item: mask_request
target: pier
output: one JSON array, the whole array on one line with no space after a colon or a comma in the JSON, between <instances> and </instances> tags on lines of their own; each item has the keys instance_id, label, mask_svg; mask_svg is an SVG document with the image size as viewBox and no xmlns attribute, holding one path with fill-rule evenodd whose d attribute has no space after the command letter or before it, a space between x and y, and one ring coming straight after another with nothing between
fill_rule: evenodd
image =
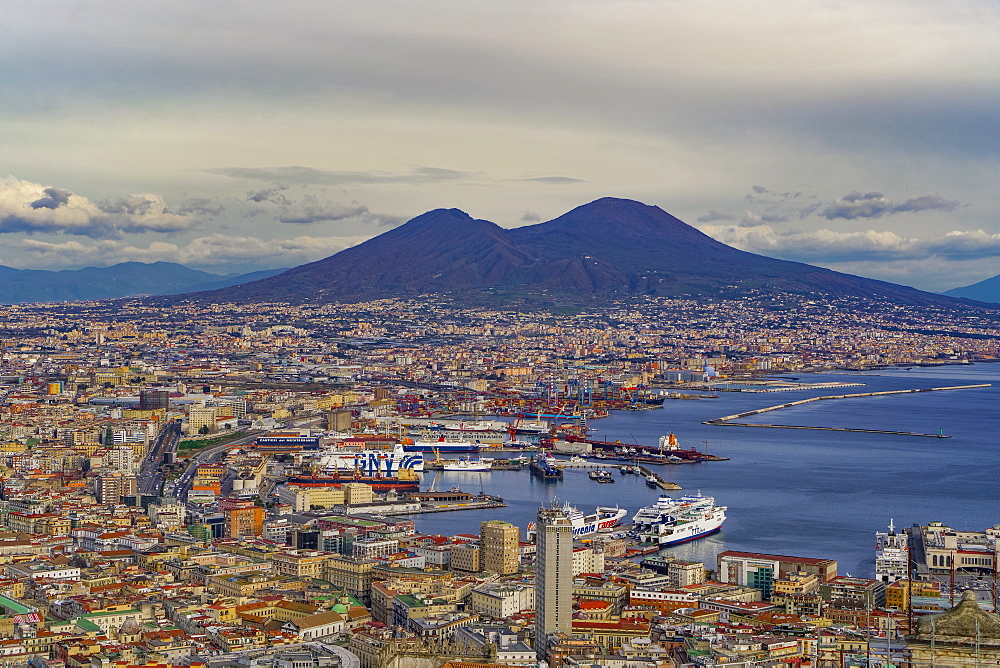
<instances>
[{"instance_id":1,"label":"pier","mask_svg":"<svg viewBox=\"0 0 1000 668\"><path fill-rule=\"evenodd\" d=\"M856 432L901 435L940 438L949 438L942 433L935 434L862 428L831 427L799 425L756 424L736 421L743 418L823 400L856 398L951 390L972 389L991 387L990 383L969 385L912 389L837 395L820 396L762 408L706 421L702 424L718 426L735 426L792 429L801 429Z\"/></svg>"},{"instance_id":2,"label":"pier","mask_svg":"<svg viewBox=\"0 0 1000 668\"><path fill-rule=\"evenodd\" d=\"M651 476L655 479L659 488L665 490L682 490L681 486L673 482L667 481L658 474L644 466L639 466L639 468L641 475L647 478Z\"/></svg>"}]
</instances>

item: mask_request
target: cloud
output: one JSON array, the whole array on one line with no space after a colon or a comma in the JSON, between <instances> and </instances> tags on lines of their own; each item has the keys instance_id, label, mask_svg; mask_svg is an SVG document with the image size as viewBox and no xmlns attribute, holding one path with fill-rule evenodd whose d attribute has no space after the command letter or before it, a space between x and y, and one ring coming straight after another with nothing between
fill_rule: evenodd
<instances>
[{"instance_id":1,"label":"cloud","mask_svg":"<svg viewBox=\"0 0 1000 668\"><path fill-rule=\"evenodd\" d=\"M709 210L707 213L702 215L697 218L697 222L709 222L728 221L732 221L736 219L736 216L719 212L715 210Z\"/></svg>"},{"instance_id":2,"label":"cloud","mask_svg":"<svg viewBox=\"0 0 1000 668\"><path fill-rule=\"evenodd\" d=\"M426 166L418 166L407 172L330 170L299 166L280 166L263 168L243 167L222 167L202 170L206 173L244 179L296 185L329 185L333 186L393 184L423 185L459 181L467 179L479 179L480 175L470 172ZM288 185L274 189L260 191L254 196L286 189Z\"/></svg>"},{"instance_id":3,"label":"cloud","mask_svg":"<svg viewBox=\"0 0 1000 668\"><path fill-rule=\"evenodd\" d=\"M969 231L952 231L940 236L923 239L902 236L893 232L875 230L840 232L827 229L780 231L765 224L753 227L707 225L699 227L702 231L718 240L746 251L809 263L822 263L942 259L949 261L1000 258L1000 235L979 230Z\"/></svg>"},{"instance_id":4,"label":"cloud","mask_svg":"<svg viewBox=\"0 0 1000 668\"><path fill-rule=\"evenodd\" d=\"M281 192L290 188L286 183L275 187L254 191L247 192L247 201L255 202L259 203L264 202L270 202L281 205L289 205L291 201Z\"/></svg>"},{"instance_id":5,"label":"cloud","mask_svg":"<svg viewBox=\"0 0 1000 668\"><path fill-rule=\"evenodd\" d=\"M119 238L128 233L160 232L165 233L187 230L197 224L198 219L191 215L171 212L161 197L149 193L135 194L118 200L95 203L86 198L73 194L67 190L8 177L0 180L0 233L18 233L31 234L42 233L79 235L99 239Z\"/></svg>"},{"instance_id":6,"label":"cloud","mask_svg":"<svg viewBox=\"0 0 1000 668\"><path fill-rule=\"evenodd\" d=\"M511 181L540 183L554 185L561 185L587 182L583 179L563 176L539 176L537 177L528 177L516 179L511 179Z\"/></svg>"},{"instance_id":7,"label":"cloud","mask_svg":"<svg viewBox=\"0 0 1000 668\"><path fill-rule=\"evenodd\" d=\"M220 216L227 210L222 202L218 200L210 198L191 198L183 201L177 209L177 214L203 214L209 216Z\"/></svg>"},{"instance_id":8,"label":"cloud","mask_svg":"<svg viewBox=\"0 0 1000 668\"><path fill-rule=\"evenodd\" d=\"M536 213L530 211L526 211L521 218L521 221L527 223L535 223L541 221L541 216Z\"/></svg>"},{"instance_id":9,"label":"cloud","mask_svg":"<svg viewBox=\"0 0 1000 668\"><path fill-rule=\"evenodd\" d=\"M924 211L941 211L952 212L962 203L934 195L929 195L908 199L901 202L895 202L887 198L883 193L875 191L867 192L852 191L838 201L826 207L819 215L830 220L841 218L851 220L862 218L872 219L887 215Z\"/></svg>"},{"instance_id":10,"label":"cloud","mask_svg":"<svg viewBox=\"0 0 1000 668\"><path fill-rule=\"evenodd\" d=\"M45 196L31 203L31 207L34 209L44 208L55 209L63 205L68 204L71 194L69 191L53 187L43 189Z\"/></svg>"},{"instance_id":11,"label":"cloud","mask_svg":"<svg viewBox=\"0 0 1000 668\"><path fill-rule=\"evenodd\" d=\"M117 240L105 240L90 244L72 240L61 242L49 242L33 239L24 239L20 244L21 253L30 257L29 265L70 266L104 266L126 261L156 262L167 261L213 270L250 270L258 268L292 266L320 259L361 242L365 237L322 237L300 236L288 239L263 239L253 236L232 236L216 234L193 239L183 244L156 242L144 247Z\"/></svg>"},{"instance_id":12,"label":"cloud","mask_svg":"<svg viewBox=\"0 0 1000 668\"><path fill-rule=\"evenodd\" d=\"M283 208L279 218L279 222L293 224L306 224L318 222L335 221L354 218L370 217L370 212L367 206L355 203L346 206L320 201L316 196L306 196L299 203Z\"/></svg>"}]
</instances>

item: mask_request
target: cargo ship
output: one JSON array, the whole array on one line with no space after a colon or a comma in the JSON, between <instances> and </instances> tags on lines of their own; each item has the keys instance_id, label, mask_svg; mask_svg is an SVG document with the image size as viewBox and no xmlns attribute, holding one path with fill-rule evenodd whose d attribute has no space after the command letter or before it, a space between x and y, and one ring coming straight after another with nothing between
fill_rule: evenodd
<instances>
[{"instance_id":1,"label":"cargo ship","mask_svg":"<svg viewBox=\"0 0 1000 668\"><path fill-rule=\"evenodd\" d=\"M699 494L687 495L674 499L666 495L661 495L655 505L639 509L633 518L633 526L632 535L643 542L657 544L662 548L699 539L715 533L720 529L726 518L726 506L716 506L714 498Z\"/></svg>"},{"instance_id":2,"label":"cargo ship","mask_svg":"<svg viewBox=\"0 0 1000 668\"><path fill-rule=\"evenodd\" d=\"M636 450L635 457L648 457L652 453L663 455L664 458L671 457L692 462L711 461L727 461L728 458L711 455L692 449L681 449L674 434L661 436L659 446L636 445L628 446ZM614 442L597 440L571 434L567 434L563 437L566 441L588 443L593 447L596 452L603 454L605 458L616 458L615 453L627 445L619 441ZM665 463L680 463L675 460L671 461L657 460L642 463L657 463L661 461Z\"/></svg>"},{"instance_id":3,"label":"cargo ship","mask_svg":"<svg viewBox=\"0 0 1000 668\"><path fill-rule=\"evenodd\" d=\"M346 483L363 483L371 486L374 491L385 491L394 490L398 492L414 492L419 491L420 477L410 469L400 469L397 475L391 476L364 475L360 473L338 472L333 474L308 476L304 475L289 477L286 484L310 487L338 487Z\"/></svg>"}]
</instances>

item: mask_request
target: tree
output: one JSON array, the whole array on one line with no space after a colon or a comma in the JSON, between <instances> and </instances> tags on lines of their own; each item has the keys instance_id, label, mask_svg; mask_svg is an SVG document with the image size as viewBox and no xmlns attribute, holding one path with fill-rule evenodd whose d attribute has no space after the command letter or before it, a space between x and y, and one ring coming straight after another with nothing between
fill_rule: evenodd
<instances>
[{"instance_id":1,"label":"tree","mask_svg":"<svg viewBox=\"0 0 1000 668\"><path fill-rule=\"evenodd\" d=\"M208 425L203 425L198 431L199 434L206 435L209 433L209 429Z\"/></svg>"}]
</instances>

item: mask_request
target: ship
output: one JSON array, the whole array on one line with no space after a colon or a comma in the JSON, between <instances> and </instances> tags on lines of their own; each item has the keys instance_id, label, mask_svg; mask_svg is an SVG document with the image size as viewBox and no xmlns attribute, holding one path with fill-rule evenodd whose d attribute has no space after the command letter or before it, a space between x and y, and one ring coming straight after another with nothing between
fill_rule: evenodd
<instances>
[{"instance_id":1,"label":"ship","mask_svg":"<svg viewBox=\"0 0 1000 668\"><path fill-rule=\"evenodd\" d=\"M508 427L507 423L501 421L485 420L469 422L462 421L455 423L439 423L441 429L453 431L482 432L503 431Z\"/></svg>"},{"instance_id":2,"label":"ship","mask_svg":"<svg viewBox=\"0 0 1000 668\"><path fill-rule=\"evenodd\" d=\"M608 531L618 526L627 513L625 509L616 507L597 507L594 513L586 515L581 511L567 503L563 508L573 527L573 538L578 539L587 537L599 532ZM534 540L535 524L530 523L527 528L528 541Z\"/></svg>"},{"instance_id":3,"label":"ship","mask_svg":"<svg viewBox=\"0 0 1000 668\"><path fill-rule=\"evenodd\" d=\"M443 471L480 472L490 471L494 460L491 458L481 458L477 457L467 458L462 457L456 460L443 460Z\"/></svg>"},{"instance_id":4,"label":"ship","mask_svg":"<svg viewBox=\"0 0 1000 668\"><path fill-rule=\"evenodd\" d=\"M555 465L556 460L547 453L539 453L530 461L529 468L531 474L545 480L563 480L563 471Z\"/></svg>"},{"instance_id":5,"label":"ship","mask_svg":"<svg viewBox=\"0 0 1000 668\"><path fill-rule=\"evenodd\" d=\"M350 471L359 470L362 474L373 476L377 475L388 476L396 475L400 469L408 469L421 473L424 469L424 456L420 453L411 453L405 452L403 446L398 444L390 450L378 450L370 449L356 450L331 448L322 453L317 461L318 468L325 473L334 473L340 471Z\"/></svg>"},{"instance_id":6,"label":"ship","mask_svg":"<svg viewBox=\"0 0 1000 668\"><path fill-rule=\"evenodd\" d=\"M363 483L371 486L374 491L389 491L404 492L419 491L420 477L410 469L401 469L396 476L380 476L362 475L359 470L354 473L340 472L327 475L297 476L290 476L285 484L311 487L338 487L346 483Z\"/></svg>"},{"instance_id":7,"label":"ship","mask_svg":"<svg viewBox=\"0 0 1000 668\"><path fill-rule=\"evenodd\" d=\"M479 442L463 441L448 441L442 436L436 439L420 439L413 441L409 439L405 439L403 443L403 450L406 452L478 452L480 448Z\"/></svg>"},{"instance_id":8,"label":"ship","mask_svg":"<svg viewBox=\"0 0 1000 668\"><path fill-rule=\"evenodd\" d=\"M634 515L632 535L643 542L658 544L661 548L692 541L716 533L720 529L726 518L726 506L716 506L714 498L699 494L687 495L675 499L662 494L654 505L642 508Z\"/></svg>"},{"instance_id":9,"label":"ship","mask_svg":"<svg viewBox=\"0 0 1000 668\"><path fill-rule=\"evenodd\" d=\"M890 519L889 532L876 532L875 565L875 579L884 582L889 583L908 578L909 568L909 555L908 534L896 532L894 524Z\"/></svg>"}]
</instances>

